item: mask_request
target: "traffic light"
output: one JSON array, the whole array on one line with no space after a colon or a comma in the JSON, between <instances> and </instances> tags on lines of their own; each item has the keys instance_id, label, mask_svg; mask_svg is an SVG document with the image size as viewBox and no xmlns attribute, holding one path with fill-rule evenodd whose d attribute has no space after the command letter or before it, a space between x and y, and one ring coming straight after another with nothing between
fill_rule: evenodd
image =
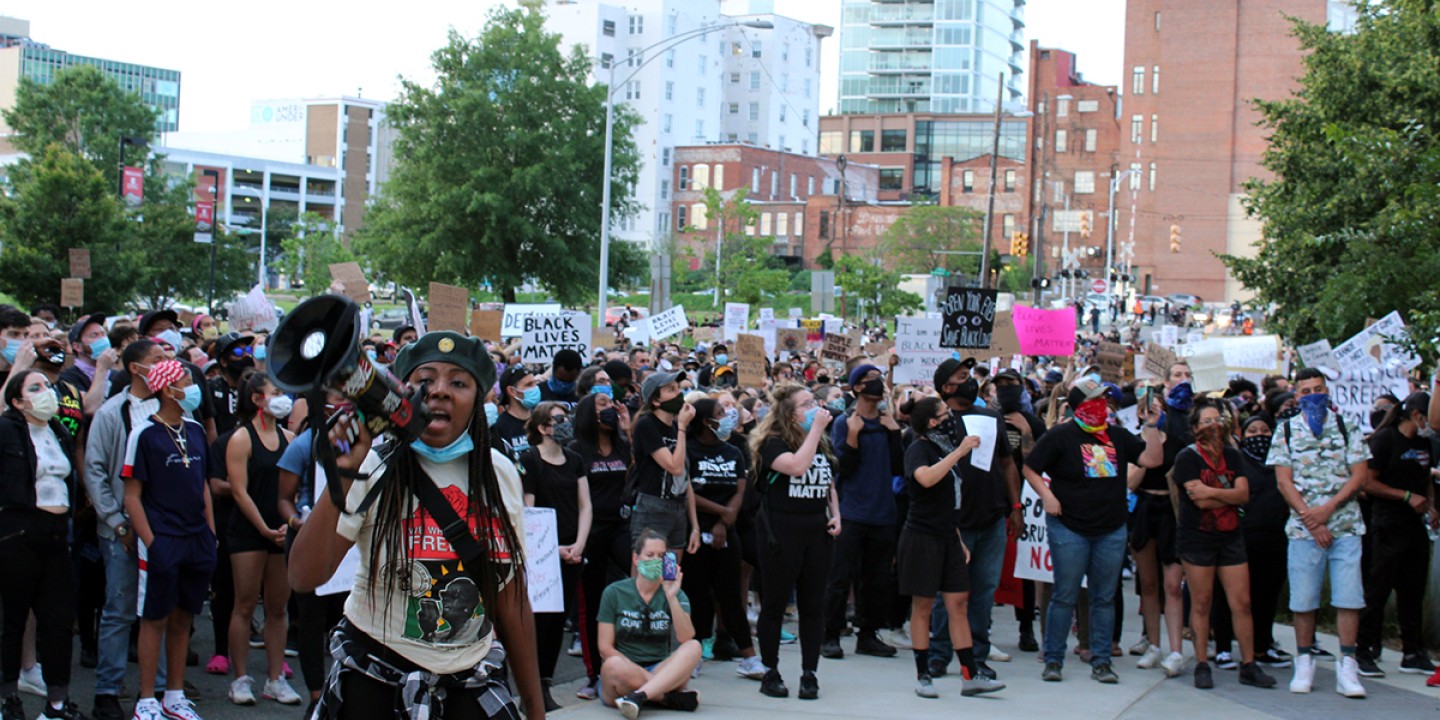
<instances>
[{"instance_id":1,"label":"traffic light","mask_svg":"<svg viewBox=\"0 0 1440 720\"><path fill-rule=\"evenodd\" d=\"M1170 251L1173 253L1180 253L1181 235L1181 227L1177 224L1172 224L1170 228Z\"/></svg>"},{"instance_id":2,"label":"traffic light","mask_svg":"<svg viewBox=\"0 0 1440 720\"><path fill-rule=\"evenodd\" d=\"M1090 224L1089 213L1087 212L1082 212L1080 219L1080 234L1082 238L1089 238L1092 232Z\"/></svg>"},{"instance_id":3,"label":"traffic light","mask_svg":"<svg viewBox=\"0 0 1440 720\"><path fill-rule=\"evenodd\" d=\"M1051 279L1047 277L1031 278L1031 288L1048 289L1051 285Z\"/></svg>"},{"instance_id":4,"label":"traffic light","mask_svg":"<svg viewBox=\"0 0 1440 720\"><path fill-rule=\"evenodd\" d=\"M1028 254L1029 248L1029 239L1027 234L1020 231L1012 232L1011 249L1011 255L1017 257L1024 257Z\"/></svg>"}]
</instances>

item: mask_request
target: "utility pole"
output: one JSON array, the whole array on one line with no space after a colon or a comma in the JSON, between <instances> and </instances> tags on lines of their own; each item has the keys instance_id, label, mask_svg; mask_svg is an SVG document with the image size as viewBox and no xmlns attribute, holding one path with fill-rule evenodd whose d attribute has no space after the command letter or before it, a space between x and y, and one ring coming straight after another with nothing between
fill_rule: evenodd
<instances>
[{"instance_id":1,"label":"utility pole","mask_svg":"<svg viewBox=\"0 0 1440 720\"><path fill-rule=\"evenodd\" d=\"M989 256L994 217L995 189L997 178L1002 106L1004 97L1004 73L1000 72L999 76L997 96L997 102L995 107L992 149L989 173L989 183L987 205L983 228L984 233L980 271L982 288L990 288L989 265Z\"/></svg>"}]
</instances>

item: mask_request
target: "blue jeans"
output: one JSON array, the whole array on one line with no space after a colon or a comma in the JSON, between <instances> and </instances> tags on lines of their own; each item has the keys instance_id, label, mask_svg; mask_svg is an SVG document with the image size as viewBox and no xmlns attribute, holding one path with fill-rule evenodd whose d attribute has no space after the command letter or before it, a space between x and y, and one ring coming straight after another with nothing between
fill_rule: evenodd
<instances>
[{"instance_id":1,"label":"blue jeans","mask_svg":"<svg viewBox=\"0 0 1440 720\"><path fill-rule=\"evenodd\" d=\"M968 618L973 644L974 655L977 661L985 663L990 651L989 631L995 595L1001 578L1007 542L1007 522L1003 517L988 528L971 531L961 530L962 541L970 552L969 572L970 586L968 605ZM930 662L948 663L954 652L948 627L948 612L942 599L938 596L932 611L931 621Z\"/></svg>"},{"instance_id":2,"label":"blue jeans","mask_svg":"<svg viewBox=\"0 0 1440 720\"><path fill-rule=\"evenodd\" d=\"M1077 534L1066 527L1060 519L1047 516L1047 534L1054 570L1054 585L1047 611L1043 651L1045 662L1063 664L1070 630L1083 580L1087 578L1090 607L1089 638L1093 667L1110 662L1114 621L1114 603L1126 545L1127 529L1123 526L1105 535L1093 537Z\"/></svg>"},{"instance_id":3,"label":"blue jeans","mask_svg":"<svg viewBox=\"0 0 1440 720\"><path fill-rule=\"evenodd\" d=\"M137 594L138 568L136 556L127 552L119 540L101 538L99 542L106 575L105 597L98 633L98 663L95 671L97 695L118 695L126 673L131 629L139 616ZM165 651L162 643L156 686L163 687L165 682Z\"/></svg>"}]
</instances>

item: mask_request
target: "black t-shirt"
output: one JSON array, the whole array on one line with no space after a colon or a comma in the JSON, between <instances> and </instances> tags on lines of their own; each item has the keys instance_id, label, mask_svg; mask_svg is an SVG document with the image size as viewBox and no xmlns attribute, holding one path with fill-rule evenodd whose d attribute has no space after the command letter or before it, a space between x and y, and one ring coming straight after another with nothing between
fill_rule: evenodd
<instances>
[{"instance_id":1,"label":"black t-shirt","mask_svg":"<svg viewBox=\"0 0 1440 720\"><path fill-rule=\"evenodd\" d=\"M743 477L748 471L744 456L737 448L727 442L710 445L692 441L687 443L687 467L696 495L720 505L728 504L738 489L739 478ZM698 520L702 528L710 528L719 520L716 516L698 511Z\"/></svg>"},{"instance_id":2,"label":"black t-shirt","mask_svg":"<svg viewBox=\"0 0 1440 720\"><path fill-rule=\"evenodd\" d=\"M578 534L579 514L578 479L585 475L579 455L568 449L563 449L564 461L561 465L551 464L540 457L539 448L531 448L521 455L520 463L526 467L522 477L522 486L525 494L535 496L535 507L556 509L558 538L561 545L569 545L575 543Z\"/></svg>"},{"instance_id":3,"label":"black t-shirt","mask_svg":"<svg viewBox=\"0 0 1440 720\"><path fill-rule=\"evenodd\" d=\"M1090 536L1106 534L1126 525L1128 512L1126 476L1127 465L1137 463L1145 447L1141 440L1122 428L1112 426L1108 430L1109 444L1105 444L1073 422L1065 422L1051 429L1038 441L1025 461L1026 466L1042 474L1048 474L1051 480L1050 488L1061 504L1060 522L1075 533Z\"/></svg>"},{"instance_id":4,"label":"black t-shirt","mask_svg":"<svg viewBox=\"0 0 1440 720\"><path fill-rule=\"evenodd\" d=\"M828 507L829 489L834 477L833 467L829 459L824 453L817 451L810 467L803 476L791 476L771 469L775 459L784 454L794 452L779 436L771 436L766 439L760 448L758 482L769 508L774 511L795 514L824 514Z\"/></svg>"},{"instance_id":5,"label":"black t-shirt","mask_svg":"<svg viewBox=\"0 0 1440 720\"><path fill-rule=\"evenodd\" d=\"M660 466L652 456L656 450L667 449L673 452L677 443L677 431L674 425L663 423L654 414L646 414L636 420L633 427L635 475L635 489L640 493L665 498L678 498L684 496L686 489L686 478L673 476Z\"/></svg>"},{"instance_id":6,"label":"black t-shirt","mask_svg":"<svg viewBox=\"0 0 1440 720\"><path fill-rule=\"evenodd\" d=\"M73 365L59 373L58 378L61 381L67 382L79 389L81 394L88 392L91 386L91 378L77 365Z\"/></svg>"},{"instance_id":7,"label":"black t-shirt","mask_svg":"<svg viewBox=\"0 0 1440 720\"><path fill-rule=\"evenodd\" d=\"M597 450L590 460L586 473L591 497L593 519L592 528L605 524L613 524L625 522L620 513L623 502L624 488L627 476L629 457L628 448L620 447L612 447L612 454L601 456ZM577 443L569 447L583 456Z\"/></svg>"},{"instance_id":8,"label":"black t-shirt","mask_svg":"<svg viewBox=\"0 0 1440 720\"><path fill-rule=\"evenodd\" d=\"M1228 505L1217 508L1201 510L1184 491L1184 484L1197 478L1210 487L1226 489L1233 488L1237 477L1242 477L1246 467L1239 451L1229 446L1223 448L1223 466L1217 462L1214 466L1193 445L1184 449L1176 456L1172 481L1181 489L1178 494L1179 508L1178 526L1184 530L1212 533L1232 533L1240 531L1240 515L1238 506Z\"/></svg>"},{"instance_id":9,"label":"black t-shirt","mask_svg":"<svg viewBox=\"0 0 1440 720\"><path fill-rule=\"evenodd\" d=\"M968 530L987 528L1006 515L1010 505L1001 463L1002 458L1014 456L1014 449L1004 428L1006 424L1003 418L996 412L985 408L972 407L966 411L955 414L955 440L957 444L967 433L962 418L978 416L992 418L996 424L996 441L988 472L973 466L972 458L979 452L978 448L957 463L956 467L963 480L962 492L964 499L957 523L961 529Z\"/></svg>"},{"instance_id":10,"label":"black t-shirt","mask_svg":"<svg viewBox=\"0 0 1440 720\"><path fill-rule=\"evenodd\" d=\"M525 421L517 418L509 413L502 411L493 428L511 459L518 462L519 458L529 447L528 437L525 428Z\"/></svg>"},{"instance_id":11,"label":"black t-shirt","mask_svg":"<svg viewBox=\"0 0 1440 720\"><path fill-rule=\"evenodd\" d=\"M905 528L930 535L949 536L956 532L964 504L968 501L961 478L953 467L948 477L927 488L914 479L917 468L935 466L944 456L938 447L928 439L920 438L911 443L905 453L905 482L909 503L909 507L905 522Z\"/></svg>"},{"instance_id":12,"label":"black t-shirt","mask_svg":"<svg viewBox=\"0 0 1440 720\"><path fill-rule=\"evenodd\" d=\"M239 392L231 387L223 377L216 377L208 382L208 390L205 394L207 399L202 405L209 404L215 421L217 434L224 434L233 430L238 424L238 415Z\"/></svg>"},{"instance_id":13,"label":"black t-shirt","mask_svg":"<svg viewBox=\"0 0 1440 720\"><path fill-rule=\"evenodd\" d=\"M1012 458L1018 469L1023 463L1024 458L1023 445L1023 429L1009 421L1010 414L1006 414L1004 424L1005 434L1012 450ZM1023 412L1014 413L1021 417L1023 422L1028 425L1032 441L1037 440L1045 433L1046 427L1043 421L1031 414Z\"/></svg>"},{"instance_id":14,"label":"black t-shirt","mask_svg":"<svg viewBox=\"0 0 1440 720\"><path fill-rule=\"evenodd\" d=\"M1368 463L1370 469L1377 472L1379 481L1392 488L1423 496L1428 492L1430 471L1434 464L1430 439L1418 435L1408 438L1396 428L1392 426L1374 433L1369 439L1371 458ZM1372 518L1380 523L1402 522L1419 523L1418 515L1405 502L1372 497Z\"/></svg>"},{"instance_id":15,"label":"black t-shirt","mask_svg":"<svg viewBox=\"0 0 1440 720\"><path fill-rule=\"evenodd\" d=\"M1284 538L1284 528L1290 516L1290 508L1279 491L1277 481L1273 467L1264 465L1264 461L1255 461L1246 455L1244 472L1250 492L1250 499L1245 508L1245 513L1242 519L1242 528L1248 535Z\"/></svg>"},{"instance_id":16,"label":"black t-shirt","mask_svg":"<svg viewBox=\"0 0 1440 720\"><path fill-rule=\"evenodd\" d=\"M1194 442L1193 432L1189 426L1187 413L1168 408L1161 428L1165 435L1163 462L1159 467L1147 469L1140 485L1141 489L1168 492L1169 485L1167 477L1179 453Z\"/></svg>"}]
</instances>

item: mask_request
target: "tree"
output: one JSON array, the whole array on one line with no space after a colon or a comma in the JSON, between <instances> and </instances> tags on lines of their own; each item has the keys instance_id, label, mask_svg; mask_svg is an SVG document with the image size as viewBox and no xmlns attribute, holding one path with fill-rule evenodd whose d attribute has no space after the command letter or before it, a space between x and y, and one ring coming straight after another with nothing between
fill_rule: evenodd
<instances>
[{"instance_id":1,"label":"tree","mask_svg":"<svg viewBox=\"0 0 1440 720\"><path fill-rule=\"evenodd\" d=\"M1326 337L1338 343L1363 328L1365 319L1397 310L1410 321L1410 337L1424 358L1434 360L1437 351L1432 340L1440 330L1440 299L1432 289L1440 268L1440 236L1435 220L1440 211L1440 138L1431 122L1440 112L1440 17L1434 0L1395 0L1361 5L1355 33L1330 33L1324 25L1296 21L1295 34L1308 54L1297 94L1285 100L1255 102L1271 135L1262 164L1275 175L1271 180L1253 179L1246 184L1248 213L1265 223L1256 257L1220 256L1234 275L1257 293L1257 302L1274 306L1268 324L1292 342L1300 345Z\"/></svg>"},{"instance_id":2,"label":"tree","mask_svg":"<svg viewBox=\"0 0 1440 720\"><path fill-rule=\"evenodd\" d=\"M194 241L195 221L193 208L194 184L189 178L177 183L160 175L160 163L158 159L150 163L144 202L134 217L124 222L125 244L138 260L125 279L130 294L126 301L137 304L137 309L166 307L179 299L209 299L211 278L210 265L212 246ZM217 227L212 236L214 255L214 295L217 306L237 293L247 290L257 282L257 254L248 253L244 237ZM108 262L109 254L92 252L92 260L97 256ZM119 308L120 303L96 307Z\"/></svg>"},{"instance_id":3,"label":"tree","mask_svg":"<svg viewBox=\"0 0 1440 720\"><path fill-rule=\"evenodd\" d=\"M836 284L844 288L846 298L857 301L850 308L857 318L868 318L878 322L911 311L924 309L924 300L918 295L899 289L901 273L885 269L878 254L866 257L855 255L843 255L835 261Z\"/></svg>"},{"instance_id":4,"label":"tree","mask_svg":"<svg viewBox=\"0 0 1440 720\"><path fill-rule=\"evenodd\" d=\"M534 280L564 303L577 303L597 288L607 87L587 82L592 63L577 47L567 55L560 51L561 36L545 31L540 6L529 2L523 10L495 8L478 38L467 39L452 30L447 44L431 56L437 78L429 87L405 80L400 98L388 108L397 132L394 167L355 241L355 250L390 278L414 287L436 280L469 288L489 283L512 302L518 285ZM611 208L617 218L635 210L630 188L638 178L638 155L631 136L638 117L621 105L615 109ZM632 274L636 253L611 247L618 275Z\"/></svg>"},{"instance_id":5,"label":"tree","mask_svg":"<svg viewBox=\"0 0 1440 720\"><path fill-rule=\"evenodd\" d=\"M748 188L742 187L724 194L712 188L704 189L705 231L709 232L711 227L719 234L721 254L718 277L711 273L707 280L728 291L734 302L757 304L764 298L785 292L789 286L791 274L773 251L774 237L745 234L745 228L754 226L759 215L747 200ZM717 267L714 250L707 250L703 270ZM687 231L699 231L703 228L691 227Z\"/></svg>"},{"instance_id":6,"label":"tree","mask_svg":"<svg viewBox=\"0 0 1440 720\"><path fill-rule=\"evenodd\" d=\"M279 267L292 278L299 279L310 293L317 294L326 292L332 280L329 270L331 264L357 261L354 253L345 246L334 223L314 213L306 213L287 226L288 234L282 238Z\"/></svg>"},{"instance_id":7,"label":"tree","mask_svg":"<svg viewBox=\"0 0 1440 720\"><path fill-rule=\"evenodd\" d=\"M918 205L901 214L881 237L878 248L888 267L901 273L926 274L938 268L976 276L980 265L978 256L948 254L954 251L980 251L979 225L984 216L971 208L928 205Z\"/></svg>"}]
</instances>

